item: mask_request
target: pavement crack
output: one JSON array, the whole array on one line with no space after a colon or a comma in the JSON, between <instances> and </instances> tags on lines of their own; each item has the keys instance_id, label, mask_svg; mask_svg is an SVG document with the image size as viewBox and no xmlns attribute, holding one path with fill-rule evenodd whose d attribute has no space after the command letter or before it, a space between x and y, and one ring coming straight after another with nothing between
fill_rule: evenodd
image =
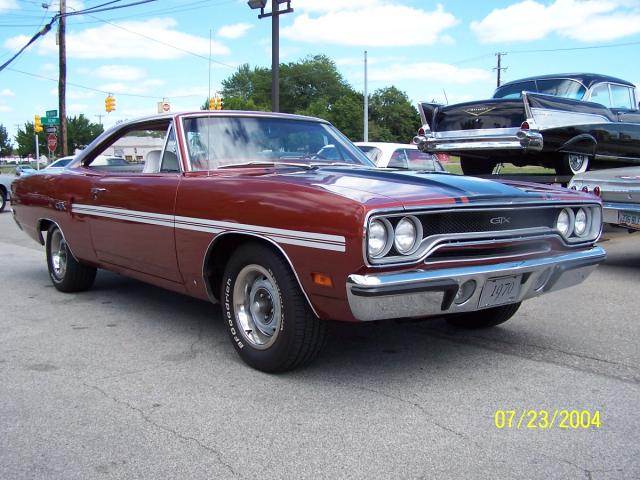
<instances>
[{"instance_id":1,"label":"pavement crack","mask_svg":"<svg viewBox=\"0 0 640 480\"><path fill-rule=\"evenodd\" d=\"M83 382L83 385L87 388L97 391L106 398L136 413L147 423L186 442L192 442L215 456L219 463L225 467L231 474L234 478L242 478L229 463L224 460L221 452L197 439L197 438L183 434L174 429L156 422L145 413L144 410L116 397L111 395L106 391L100 387Z\"/></svg>"}]
</instances>

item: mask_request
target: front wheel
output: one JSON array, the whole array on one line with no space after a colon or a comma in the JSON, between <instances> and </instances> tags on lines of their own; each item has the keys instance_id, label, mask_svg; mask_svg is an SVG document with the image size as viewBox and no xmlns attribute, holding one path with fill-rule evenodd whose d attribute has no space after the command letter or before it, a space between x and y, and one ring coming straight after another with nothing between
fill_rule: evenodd
<instances>
[{"instance_id":1,"label":"front wheel","mask_svg":"<svg viewBox=\"0 0 640 480\"><path fill-rule=\"evenodd\" d=\"M515 303L477 311L455 314L445 317L448 323L454 326L465 329L480 329L492 327L503 323L510 319L519 309L521 303Z\"/></svg>"},{"instance_id":2,"label":"front wheel","mask_svg":"<svg viewBox=\"0 0 640 480\"><path fill-rule=\"evenodd\" d=\"M586 172L589 168L589 155L570 153L563 156L556 165L555 169L558 175L573 175Z\"/></svg>"},{"instance_id":3,"label":"front wheel","mask_svg":"<svg viewBox=\"0 0 640 480\"><path fill-rule=\"evenodd\" d=\"M267 372L278 372L291 370L310 362L318 355L326 339L327 324L316 317L310 308L289 265L267 246L251 243L239 247L229 260L224 274L221 294L224 320L236 351L245 363L256 369Z\"/></svg>"},{"instance_id":4,"label":"front wheel","mask_svg":"<svg viewBox=\"0 0 640 480\"><path fill-rule=\"evenodd\" d=\"M462 171L464 175L489 175L493 173L493 169L496 167L497 163L496 161L489 159L481 159L466 157L460 157L460 163Z\"/></svg>"},{"instance_id":5,"label":"front wheel","mask_svg":"<svg viewBox=\"0 0 640 480\"><path fill-rule=\"evenodd\" d=\"M57 290L67 293L82 291L88 289L93 285L97 271L96 268L83 265L74 258L61 231L56 225L52 225L48 231L46 246L47 262L49 274L53 284Z\"/></svg>"},{"instance_id":6,"label":"front wheel","mask_svg":"<svg viewBox=\"0 0 640 480\"><path fill-rule=\"evenodd\" d=\"M7 201L7 197L3 189L0 189L0 212L1 214L4 210L6 206Z\"/></svg>"}]
</instances>

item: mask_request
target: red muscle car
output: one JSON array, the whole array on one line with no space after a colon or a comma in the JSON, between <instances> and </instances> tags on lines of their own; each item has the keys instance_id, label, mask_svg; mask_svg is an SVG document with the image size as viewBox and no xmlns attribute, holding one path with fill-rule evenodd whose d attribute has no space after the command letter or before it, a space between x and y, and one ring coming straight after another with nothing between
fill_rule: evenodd
<instances>
[{"instance_id":1,"label":"red muscle car","mask_svg":"<svg viewBox=\"0 0 640 480\"><path fill-rule=\"evenodd\" d=\"M605 257L605 251L594 244L601 232L602 217L600 199L580 192L522 183L498 182L449 174L375 168L365 155L329 123L318 119L282 114L225 111L161 115L121 124L101 135L61 173L33 175L13 182L13 214L17 223L25 232L45 246L49 273L55 288L66 293L91 288L98 268L108 269L168 289L221 304L224 321L237 352L247 364L264 371L284 371L309 362L318 354L326 335L327 320L366 321L408 317L444 316L450 323L465 328L491 327L510 319L523 300L581 282ZM112 165L93 161L106 156L124 159ZM322 155L331 144L331 159Z\"/></svg>"}]
</instances>

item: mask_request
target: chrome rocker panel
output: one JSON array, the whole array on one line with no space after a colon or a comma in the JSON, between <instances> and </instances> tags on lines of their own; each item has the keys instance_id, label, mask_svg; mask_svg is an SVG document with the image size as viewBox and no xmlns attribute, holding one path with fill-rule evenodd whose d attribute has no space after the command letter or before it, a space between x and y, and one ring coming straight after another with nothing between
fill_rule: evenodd
<instances>
[{"instance_id":1,"label":"chrome rocker panel","mask_svg":"<svg viewBox=\"0 0 640 480\"><path fill-rule=\"evenodd\" d=\"M442 152L466 150L511 150L542 151L544 142L541 133L533 130L523 130L519 128L495 128L497 129L468 130L428 133L424 136L414 137L414 143L422 146L427 152Z\"/></svg>"},{"instance_id":2,"label":"chrome rocker panel","mask_svg":"<svg viewBox=\"0 0 640 480\"><path fill-rule=\"evenodd\" d=\"M408 272L370 275L349 275L346 285L348 301L354 317L361 321L369 321L398 318L436 316L451 313L458 313L480 310L479 303L483 287L489 279L522 274L522 282L520 292L514 303L546 293L579 284L606 258L606 252L597 245L590 249L548 257L488 265L432 270L416 270ZM459 287L468 280L475 280L476 288L472 296L464 303L457 305L453 301Z\"/></svg>"}]
</instances>

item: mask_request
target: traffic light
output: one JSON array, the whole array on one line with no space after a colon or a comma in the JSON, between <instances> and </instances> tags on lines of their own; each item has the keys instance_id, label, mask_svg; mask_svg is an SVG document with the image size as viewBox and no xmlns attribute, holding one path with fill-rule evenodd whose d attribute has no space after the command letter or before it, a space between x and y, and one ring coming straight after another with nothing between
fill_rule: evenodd
<instances>
[{"instance_id":1,"label":"traffic light","mask_svg":"<svg viewBox=\"0 0 640 480\"><path fill-rule=\"evenodd\" d=\"M34 118L34 129L35 133L39 133L43 131L43 126L42 124L40 115L35 115Z\"/></svg>"},{"instance_id":2,"label":"traffic light","mask_svg":"<svg viewBox=\"0 0 640 480\"><path fill-rule=\"evenodd\" d=\"M222 103L223 105L222 99L221 97L216 97L216 110L222 110Z\"/></svg>"},{"instance_id":3,"label":"traffic light","mask_svg":"<svg viewBox=\"0 0 640 480\"><path fill-rule=\"evenodd\" d=\"M105 99L105 111L107 112L111 112L116 110L116 99L112 95L108 95Z\"/></svg>"},{"instance_id":4,"label":"traffic light","mask_svg":"<svg viewBox=\"0 0 640 480\"><path fill-rule=\"evenodd\" d=\"M215 110L216 108L216 101L215 97L211 97L209 100L209 110Z\"/></svg>"}]
</instances>

